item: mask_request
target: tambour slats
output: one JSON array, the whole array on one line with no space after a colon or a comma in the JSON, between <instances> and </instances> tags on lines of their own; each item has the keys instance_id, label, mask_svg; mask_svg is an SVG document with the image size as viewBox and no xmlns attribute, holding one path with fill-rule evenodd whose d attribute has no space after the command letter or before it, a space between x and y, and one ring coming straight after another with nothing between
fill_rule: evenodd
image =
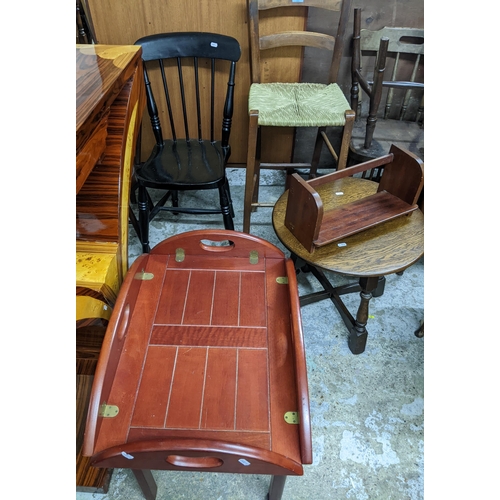
<instances>
[{"instance_id":1,"label":"tambour slats","mask_svg":"<svg viewBox=\"0 0 500 500\"><path fill-rule=\"evenodd\" d=\"M92 133L101 116L115 99L128 79L132 76L140 58L140 53L135 46L120 46L118 55L116 47L101 45L76 45L76 149L77 153ZM107 54L114 54L120 60L120 64L116 64L113 58ZM91 70L92 66L95 66L98 58L98 71ZM99 57L100 54L108 57Z\"/></svg>"},{"instance_id":2,"label":"tambour slats","mask_svg":"<svg viewBox=\"0 0 500 500\"><path fill-rule=\"evenodd\" d=\"M123 139L127 110L132 82L129 81L115 100L108 119L108 133L105 152L99 163L95 166L83 185L76 198L76 239L86 239L94 241L117 242L120 237L120 212L121 178L123 158Z\"/></svg>"}]
</instances>

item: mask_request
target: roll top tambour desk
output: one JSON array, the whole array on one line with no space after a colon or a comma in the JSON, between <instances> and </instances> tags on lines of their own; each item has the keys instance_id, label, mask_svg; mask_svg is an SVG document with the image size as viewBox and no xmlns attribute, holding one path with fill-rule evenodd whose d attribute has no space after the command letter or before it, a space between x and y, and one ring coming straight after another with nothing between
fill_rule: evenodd
<instances>
[{"instance_id":1,"label":"roll top tambour desk","mask_svg":"<svg viewBox=\"0 0 500 500\"><path fill-rule=\"evenodd\" d=\"M128 266L128 215L130 176L138 131L145 103L142 71L141 48L136 46L76 45L76 263L77 327L97 316L101 318L109 317L109 310L114 304ZM104 335L102 331L86 327L77 329L77 488L84 491L101 491L105 489L109 474L89 466L88 461L80 452L83 436L83 430L90 389L100 347Z\"/></svg>"}]
</instances>

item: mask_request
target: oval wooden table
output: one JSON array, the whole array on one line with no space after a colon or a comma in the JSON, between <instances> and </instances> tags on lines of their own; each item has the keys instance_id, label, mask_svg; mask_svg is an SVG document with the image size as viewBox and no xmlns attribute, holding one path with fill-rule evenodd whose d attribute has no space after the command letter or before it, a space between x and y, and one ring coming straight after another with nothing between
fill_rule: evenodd
<instances>
[{"instance_id":1,"label":"oval wooden table","mask_svg":"<svg viewBox=\"0 0 500 500\"><path fill-rule=\"evenodd\" d=\"M318 248L312 253L305 249L284 224L288 195L287 190L277 202L274 208L272 217L274 229L279 239L290 252L297 271L311 272L323 286L324 290L300 297L301 306L330 298L340 314L349 331L348 345L353 354L360 354L365 350L368 333L366 328L370 298L383 295L386 275L401 272L420 259L424 251L424 214L418 209L410 215L397 218L325 246ZM317 190L326 208L330 209L368 196L376 192L378 184L370 180L354 177L347 177L322 186L318 186ZM343 275L357 277L360 281L337 287L333 287L322 270L326 270ZM354 292L360 292L361 301L354 319L339 296Z\"/></svg>"},{"instance_id":2,"label":"oval wooden table","mask_svg":"<svg viewBox=\"0 0 500 500\"><path fill-rule=\"evenodd\" d=\"M163 241L137 259L129 270L112 314L97 366L88 413L83 452L95 467L132 469L147 500L155 500L157 489L150 469L272 475L267 500L280 500L287 475L303 475L303 464L312 464L312 445L307 374L295 269L292 261L277 247L255 236L226 230L200 230L178 234Z\"/></svg>"}]
</instances>

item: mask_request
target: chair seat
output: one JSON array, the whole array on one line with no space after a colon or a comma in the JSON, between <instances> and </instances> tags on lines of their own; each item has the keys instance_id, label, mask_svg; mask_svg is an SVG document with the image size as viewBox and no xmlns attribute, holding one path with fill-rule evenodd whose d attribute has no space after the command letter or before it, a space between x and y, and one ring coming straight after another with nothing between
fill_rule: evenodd
<instances>
[{"instance_id":1,"label":"chair seat","mask_svg":"<svg viewBox=\"0 0 500 500\"><path fill-rule=\"evenodd\" d=\"M173 189L177 187L184 189L212 189L225 183L224 160L224 153L220 142L200 141L196 139L188 141L183 140L164 140L162 146L155 145L150 157L137 172L137 177L144 185L155 188L158 183L162 188Z\"/></svg>"},{"instance_id":2,"label":"chair seat","mask_svg":"<svg viewBox=\"0 0 500 500\"><path fill-rule=\"evenodd\" d=\"M267 84L251 84L248 103L249 110L259 110L258 124L264 126L305 127L345 126L345 118L344 113L351 108L338 84L292 83L271 83Z\"/></svg>"}]
</instances>

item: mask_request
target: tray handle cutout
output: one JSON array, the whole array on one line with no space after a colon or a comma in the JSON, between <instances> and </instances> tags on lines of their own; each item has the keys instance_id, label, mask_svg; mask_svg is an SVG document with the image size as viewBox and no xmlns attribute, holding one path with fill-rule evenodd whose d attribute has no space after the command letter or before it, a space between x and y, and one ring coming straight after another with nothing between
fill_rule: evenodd
<instances>
[{"instance_id":1,"label":"tray handle cutout","mask_svg":"<svg viewBox=\"0 0 500 500\"><path fill-rule=\"evenodd\" d=\"M179 455L170 455L166 458L166 462L167 462L175 466L189 468L214 468L222 466L224 462L220 459L216 457L190 457Z\"/></svg>"},{"instance_id":2,"label":"tray handle cutout","mask_svg":"<svg viewBox=\"0 0 500 500\"><path fill-rule=\"evenodd\" d=\"M205 239L201 239L200 244L201 248L207 251L214 252L224 252L231 251L235 246L234 242L230 240L222 240L218 241Z\"/></svg>"},{"instance_id":3,"label":"tray handle cutout","mask_svg":"<svg viewBox=\"0 0 500 500\"><path fill-rule=\"evenodd\" d=\"M130 313L130 305L126 304L120 317L116 335L117 341L121 342L123 339L128 326Z\"/></svg>"}]
</instances>

